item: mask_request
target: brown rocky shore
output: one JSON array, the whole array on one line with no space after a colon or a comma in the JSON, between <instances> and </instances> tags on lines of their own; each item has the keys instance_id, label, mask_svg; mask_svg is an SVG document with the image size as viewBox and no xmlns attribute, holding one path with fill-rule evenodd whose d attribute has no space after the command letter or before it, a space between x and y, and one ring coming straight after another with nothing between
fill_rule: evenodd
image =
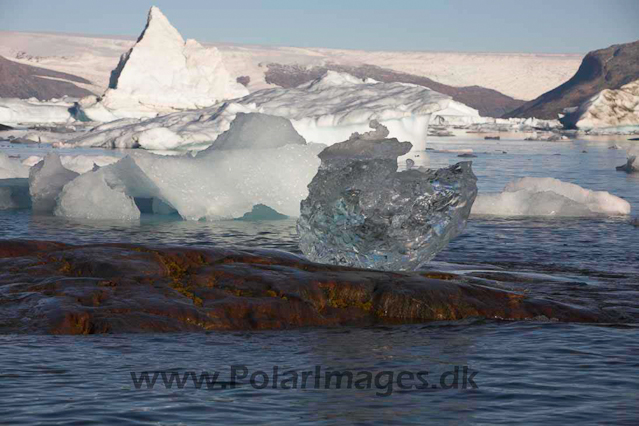
<instances>
[{"instance_id":1,"label":"brown rocky shore","mask_svg":"<svg viewBox=\"0 0 639 426\"><path fill-rule=\"evenodd\" d=\"M281 329L300 327L410 323L480 317L510 320L547 319L570 322L609 322L610 318L598 310L575 306L469 282L461 276L439 272L405 273L384 272L316 264L291 254L270 250L212 248L158 247L117 244L104 244L77 246L42 241L0 240L0 333L55 334L79 334Z\"/></svg>"}]
</instances>

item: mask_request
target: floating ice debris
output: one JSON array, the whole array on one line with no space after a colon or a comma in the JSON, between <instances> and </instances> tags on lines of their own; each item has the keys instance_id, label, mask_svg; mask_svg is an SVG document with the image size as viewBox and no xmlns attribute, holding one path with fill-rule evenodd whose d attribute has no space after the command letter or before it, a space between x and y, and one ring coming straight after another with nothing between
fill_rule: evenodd
<instances>
[{"instance_id":1,"label":"floating ice debris","mask_svg":"<svg viewBox=\"0 0 639 426\"><path fill-rule=\"evenodd\" d=\"M636 160L639 158L639 148L631 148L627 150L627 163L621 166L616 167L616 170L625 172L630 173L639 173L639 161Z\"/></svg>"},{"instance_id":2,"label":"floating ice debris","mask_svg":"<svg viewBox=\"0 0 639 426\"><path fill-rule=\"evenodd\" d=\"M630 204L626 201L605 191L594 191L583 188L577 185L550 178L537 178L527 177L508 184L501 193L488 193L479 195L473 206L472 215L524 216L555 216L578 217L602 215L628 215L631 210Z\"/></svg>"},{"instance_id":3,"label":"floating ice debris","mask_svg":"<svg viewBox=\"0 0 639 426\"><path fill-rule=\"evenodd\" d=\"M271 208L262 204L259 204L254 206L251 212L247 212L240 218L234 219L240 221L262 221L266 220L270 221L275 220L283 220L289 218L285 215L283 215Z\"/></svg>"},{"instance_id":4,"label":"floating ice debris","mask_svg":"<svg viewBox=\"0 0 639 426\"><path fill-rule=\"evenodd\" d=\"M347 141L330 146L320 153L322 164L309 186L309 195L301 204L301 213L297 226L300 237L300 248L307 257L315 262L388 270L414 270L430 260L463 230L477 192L476 181L469 162L458 163L448 168L433 170L421 168L398 172L397 158L411 150L411 144L393 139L371 140L365 135L355 135Z\"/></svg>"}]
</instances>

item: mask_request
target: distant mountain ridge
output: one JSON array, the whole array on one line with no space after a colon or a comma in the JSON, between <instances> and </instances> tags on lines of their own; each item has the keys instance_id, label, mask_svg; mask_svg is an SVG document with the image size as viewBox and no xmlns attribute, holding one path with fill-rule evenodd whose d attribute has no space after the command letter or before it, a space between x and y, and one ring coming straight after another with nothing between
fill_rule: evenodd
<instances>
[{"instance_id":1,"label":"distant mountain ridge","mask_svg":"<svg viewBox=\"0 0 639 426\"><path fill-rule=\"evenodd\" d=\"M525 101L516 99L492 89L478 86L456 87L440 83L426 77L400 72L372 65L365 64L357 66L351 66L335 64L308 67L297 65L286 65L269 62L265 76L266 83L274 84L284 88L292 88L316 79L322 76L328 71L334 71L346 73L362 79L368 78L387 83L395 82L415 84L426 87L437 92L451 96L454 100L478 110L481 116L492 117L498 117L523 105Z\"/></svg>"},{"instance_id":2,"label":"distant mountain ridge","mask_svg":"<svg viewBox=\"0 0 639 426\"><path fill-rule=\"evenodd\" d=\"M66 95L73 97L84 97L93 93L72 83L73 82L87 84L91 84L91 82L81 77L65 73L19 63L12 61L0 56L0 97L5 98L22 98L22 99L34 97L40 100L49 100L53 98L60 98Z\"/></svg>"},{"instance_id":3,"label":"distant mountain ridge","mask_svg":"<svg viewBox=\"0 0 639 426\"><path fill-rule=\"evenodd\" d=\"M508 117L533 117L541 119L556 119L563 109L578 106L605 89L618 89L626 84L639 79L639 40L631 43L615 45L588 53L582 62L576 74L567 82L512 111L503 116Z\"/></svg>"}]
</instances>

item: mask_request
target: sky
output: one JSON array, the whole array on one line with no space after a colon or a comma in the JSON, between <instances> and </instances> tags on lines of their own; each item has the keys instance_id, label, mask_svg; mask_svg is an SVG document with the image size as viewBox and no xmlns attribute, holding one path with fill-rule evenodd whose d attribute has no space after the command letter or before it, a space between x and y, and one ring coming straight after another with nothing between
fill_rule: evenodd
<instances>
[{"instance_id":1,"label":"sky","mask_svg":"<svg viewBox=\"0 0 639 426\"><path fill-rule=\"evenodd\" d=\"M45 31L101 35L138 35L144 26L148 9L153 5L158 5L185 38L194 38L203 42L227 42L249 44L377 50L560 53L582 53L616 44L639 40L639 0L452 0L448 1L422 0L340 0L311 1L307 0L241 0L237 1L195 0L0 0L0 30L15 31Z\"/></svg>"}]
</instances>

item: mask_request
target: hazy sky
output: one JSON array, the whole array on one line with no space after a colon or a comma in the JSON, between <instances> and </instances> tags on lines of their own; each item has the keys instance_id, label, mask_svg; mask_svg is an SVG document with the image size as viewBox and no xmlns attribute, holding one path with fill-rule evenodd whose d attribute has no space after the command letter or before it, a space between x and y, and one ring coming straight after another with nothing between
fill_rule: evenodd
<instances>
[{"instance_id":1,"label":"hazy sky","mask_svg":"<svg viewBox=\"0 0 639 426\"><path fill-rule=\"evenodd\" d=\"M272 1L242 0L233 1L201 0L0 0L0 30L45 31L113 35L138 35L144 26L147 9L154 4L159 6L184 37L210 42L231 42L257 44L378 50L418 50L579 53L639 39L639 0L508 0L460 0L454 1L400 0L366 0Z\"/></svg>"}]
</instances>

